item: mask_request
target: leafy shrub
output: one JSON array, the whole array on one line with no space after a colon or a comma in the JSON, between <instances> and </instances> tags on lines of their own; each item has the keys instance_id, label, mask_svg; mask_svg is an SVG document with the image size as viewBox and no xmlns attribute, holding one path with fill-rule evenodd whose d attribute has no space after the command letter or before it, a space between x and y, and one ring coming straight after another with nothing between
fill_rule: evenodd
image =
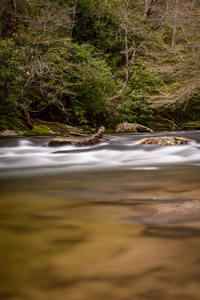
<instances>
[{"instance_id":1,"label":"leafy shrub","mask_svg":"<svg viewBox=\"0 0 200 300\"><path fill-rule=\"evenodd\" d=\"M26 105L24 102L24 90L23 86L25 78L27 76L23 68L23 63L25 59L25 53L23 49L17 47L12 39L4 39L4 40L0 38L0 97L1 101L0 104L0 108L2 119L4 115L4 121L6 117L12 116L14 117L18 116L20 109L23 109Z\"/></svg>"}]
</instances>

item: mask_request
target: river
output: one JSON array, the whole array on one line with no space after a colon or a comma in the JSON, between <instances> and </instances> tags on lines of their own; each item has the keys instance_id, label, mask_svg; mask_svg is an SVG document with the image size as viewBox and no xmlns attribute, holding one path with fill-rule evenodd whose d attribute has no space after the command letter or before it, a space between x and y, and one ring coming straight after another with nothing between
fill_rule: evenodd
<instances>
[{"instance_id":1,"label":"river","mask_svg":"<svg viewBox=\"0 0 200 300\"><path fill-rule=\"evenodd\" d=\"M88 147L77 147L73 145L58 147L48 147L48 143L53 137L5 137L0 139L0 299L21 300L66 300L149 300L199 300L200 293L200 213L193 211L186 213L172 212L159 215L159 208L183 205L200 200L200 131L180 132L145 133L129 134L109 134L105 136L112 142ZM198 143L182 146L137 145L137 141L151 136L170 135L183 136L196 139Z\"/></svg>"}]
</instances>

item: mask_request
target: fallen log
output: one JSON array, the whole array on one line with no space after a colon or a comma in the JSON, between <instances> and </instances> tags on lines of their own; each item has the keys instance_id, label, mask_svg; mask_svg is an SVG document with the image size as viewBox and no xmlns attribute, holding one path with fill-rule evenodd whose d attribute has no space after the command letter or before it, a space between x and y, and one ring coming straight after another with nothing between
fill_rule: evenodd
<instances>
[{"instance_id":1,"label":"fallen log","mask_svg":"<svg viewBox=\"0 0 200 300\"><path fill-rule=\"evenodd\" d=\"M86 146L95 144L107 141L107 142L110 140L103 137L104 130L105 132L105 127L103 126L101 126L98 131L98 132L91 136L91 137L84 139L71 138L61 139L54 139L50 141L48 145L51 146L60 146L68 144L73 144L76 146Z\"/></svg>"},{"instance_id":2,"label":"fallen log","mask_svg":"<svg viewBox=\"0 0 200 300\"><path fill-rule=\"evenodd\" d=\"M91 145L96 143L97 141L103 137L103 134L105 130L105 127L103 126L101 126L98 131L98 132L93 135L88 139L88 143Z\"/></svg>"}]
</instances>

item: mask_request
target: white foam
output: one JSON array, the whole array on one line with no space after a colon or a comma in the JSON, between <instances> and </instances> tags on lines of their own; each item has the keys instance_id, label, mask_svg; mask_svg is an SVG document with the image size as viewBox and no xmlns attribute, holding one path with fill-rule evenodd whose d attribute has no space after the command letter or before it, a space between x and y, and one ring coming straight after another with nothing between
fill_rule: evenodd
<instances>
[{"instance_id":1,"label":"white foam","mask_svg":"<svg viewBox=\"0 0 200 300\"><path fill-rule=\"evenodd\" d=\"M135 144L135 140L138 140L138 136L131 142L131 134L126 137L123 137L123 144L120 136L115 136L113 144L96 145L93 147L77 147L70 145L64 145L60 147L47 147L48 142L41 144L40 140L37 144L37 138L33 142L26 139L19 140L18 146L8 147L0 147L0 173L2 177L10 171L10 175L14 172L21 175L27 172L37 174L44 172L48 169L49 173L59 172L59 170L63 172L68 172L72 170L82 171L93 170L110 170L114 169L119 170L156 170L161 168L172 167L176 165L193 165L200 166L200 144L180 146L157 146L142 145L141 147ZM55 151L63 151L64 149L65 153L54 154ZM76 153L72 151L76 149Z\"/></svg>"}]
</instances>

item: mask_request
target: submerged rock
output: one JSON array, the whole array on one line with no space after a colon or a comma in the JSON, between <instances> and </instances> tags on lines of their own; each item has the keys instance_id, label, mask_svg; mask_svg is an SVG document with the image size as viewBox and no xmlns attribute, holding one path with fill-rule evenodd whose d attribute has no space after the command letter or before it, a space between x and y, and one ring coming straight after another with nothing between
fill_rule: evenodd
<instances>
[{"instance_id":1,"label":"submerged rock","mask_svg":"<svg viewBox=\"0 0 200 300\"><path fill-rule=\"evenodd\" d=\"M145 126L135 123L130 123L126 122L124 123L120 123L117 127L116 132L121 133L119 132L124 133L141 132L152 132L154 131L149 128Z\"/></svg>"},{"instance_id":2,"label":"submerged rock","mask_svg":"<svg viewBox=\"0 0 200 300\"><path fill-rule=\"evenodd\" d=\"M161 205L156 208L154 212L155 213L160 215L179 214L184 214L199 213L200 215L200 202L199 200L195 200L193 201L186 201L182 203L166 204Z\"/></svg>"},{"instance_id":3,"label":"submerged rock","mask_svg":"<svg viewBox=\"0 0 200 300\"><path fill-rule=\"evenodd\" d=\"M160 145L164 146L167 145L172 146L181 145L185 145L196 142L196 140L188 138L183 137L169 136L165 136L163 137L151 137L139 142L138 144L140 145L145 144Z\"/></svg>"},{"instance_id":4,"label":"submerged rock","mask_svg":"<svg viewBox=\"0 0 200 300\"><path fill-rule=\"evenodd\" d=\"M185 229L183 229L182 225L190 222L191 226L195 226L196 227L195 222L200 220L200 200L189 200L180 202L180 199L179 202L162 204L158 205L155 209L152 214L145 216L147 217L140 218L140 222L146 224L151 225L147 231L145 229L145 234L156 235L166 235L167 230L168 234L173 236L176 233L178 237L179 235L185 237L186 231L190 237L189 232ZM179 232L179 223L183 231ZM198 225L198 235L200 235L200 228ZM169 227L169 225L172 230L168 231ZM174 228L170 226L175 225ZM191 233L191 237L192 235L194 233ZM192 225L192 221L194 224ZM164 232L162 230L163 227ZM166 228L166 232L165 230L164 228ZM173 200L176 201L176 199Z\"/></svg>"},{"instance_id":5,"label":"submerged rock","mask_svg":"<svg viewBox=\"0 0 200 300\"><path fill-rule=\"evenodd\" d=\"M143 234L146 236L157 237L161 238L180 239L189 238L200 237L200 229L198 228L186 226L174 226L170 224L170 225L159 226L153 225L148 227L144 229Z\"/></svg>"}]
</instances>

